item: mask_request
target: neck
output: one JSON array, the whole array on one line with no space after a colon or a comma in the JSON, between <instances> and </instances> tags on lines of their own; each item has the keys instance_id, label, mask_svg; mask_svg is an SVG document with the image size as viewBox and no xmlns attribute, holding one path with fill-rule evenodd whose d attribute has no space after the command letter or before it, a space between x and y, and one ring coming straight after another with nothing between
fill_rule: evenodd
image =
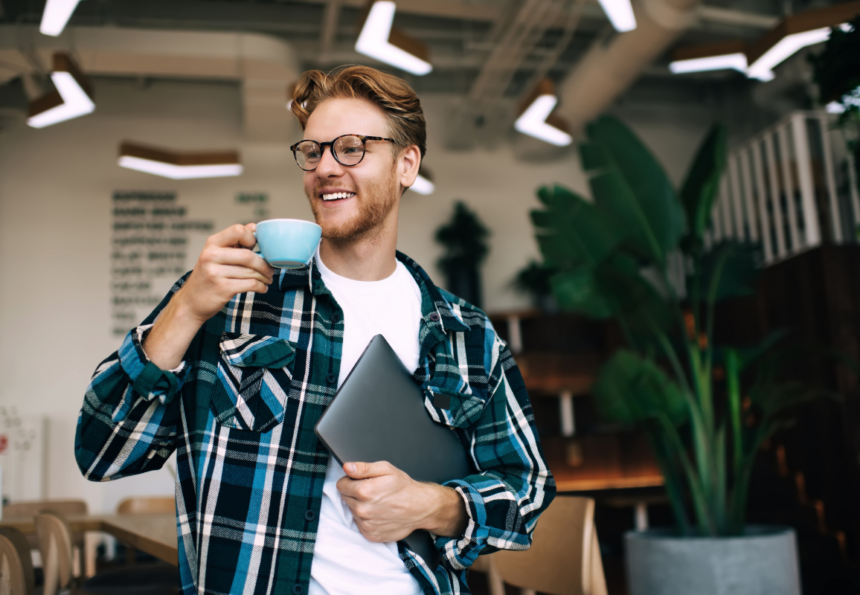
<instances>
[{"instance_id":1,"label":"neck","mask_svg":"<svg viewBox=\"0 0 860 595\"><path fill-rule=\"evenodd\" d=\"M377 281L385 279L392 275L396 268L397 222L396 206L391 215L380 226L357 240L345 242L335 241L323 238L320 247L320 255L326 267L337 275L359 281Z\"/></svg>"}]
</instances>

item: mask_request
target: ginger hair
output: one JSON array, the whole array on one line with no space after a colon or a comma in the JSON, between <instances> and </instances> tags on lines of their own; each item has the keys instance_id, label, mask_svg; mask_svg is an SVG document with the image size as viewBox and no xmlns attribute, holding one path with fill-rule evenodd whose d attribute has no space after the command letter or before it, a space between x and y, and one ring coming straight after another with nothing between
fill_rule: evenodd
<instances>
[{"instance_id":1,"label":"ginger hair","mask_svg":"<svg viewBox=\"0 0 860 595\"><path fill-rule=\"evenodd\" d=\"M389 136L397 142L396 153L403 148L416 145L423 159L426 152L426 122L420 101L411 87L402 79L367 66L354 65L337 68L328 73L317 70L310 70L303 73L293 92L291 111L295 114L304 130L310 115L320 104L329 99L357 98L366 100L381 108L388 120Z\"/></svg>"}]
</instances>

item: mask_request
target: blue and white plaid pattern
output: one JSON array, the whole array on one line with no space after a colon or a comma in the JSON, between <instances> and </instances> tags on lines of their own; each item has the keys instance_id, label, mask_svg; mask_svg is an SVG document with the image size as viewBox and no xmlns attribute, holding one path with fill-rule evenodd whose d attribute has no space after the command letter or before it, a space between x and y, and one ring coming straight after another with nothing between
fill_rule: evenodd
<instances>
[{"instance_id":1,"label":"blue and white plaid pattern","mask_svg":"<svg viewBox=\"0 0 860 595\"><path fill-rule=\"evenodd\" d=\"M335 392L340 365L344 324L343 313L323 283L313 261L307 268L282 271L266 294L239 294L197 334L179 368L164 372L148 360L140 344L159 313L188 276L182 278L141 326L129 333L120 349L99 365L87 390L77 427L76 458L86 479L107 481L160 468L175 450L177 454L177 523L182 594L304 594L308 585L328 454L312 430ZM470 520L462 537L434 538L443 558L438 568L430 568L401 543L400 557L427 594L468 593L466 570L480 554L502 549L527 549L537 518L555 496L555 485L542 454L523 380L511 355L483 312L437 287L417 264L399 252L397 256L413 274L422 292L419 366L412 376L424 389L426 410L433 420L454 430L469 451L475 472L448 484L462 496Z\"/></svg>"}]
</instances>

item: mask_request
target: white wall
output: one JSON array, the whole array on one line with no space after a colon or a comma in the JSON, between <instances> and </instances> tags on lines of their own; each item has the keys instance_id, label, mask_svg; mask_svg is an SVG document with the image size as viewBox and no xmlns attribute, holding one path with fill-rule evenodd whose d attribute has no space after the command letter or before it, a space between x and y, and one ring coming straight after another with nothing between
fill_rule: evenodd
<instances>
[{"instance_id":1,"label":"white wall","mask_svg":"<svg viewBox=\"0 0 860 595\"><path fill-rule=\"evenodd\" d=\"M74 429L85 387L96 364L118 347L119 339L110 334L110 255L112 192L116 190L174 190L180 203L188 207L190 218L214 220L217 229L249 218L249 208L237 205L234 197L241 192L268 192L271 217L312 217L301 188L301 176L288 150L289 139L278 145L243 145L240 126L241 109L238 88L225 84L157 82L146 88L131 81L97 81L98 110L92 115L37 131L15 122L0 132L0 405L15 406L22 415L43 415L49 420L45 498L85 497L94 511L110 511L125 494L171 494L173 481L167 470L103 485L83 481L73 458ZM507 286L515 272L537 253L527 215L537 202L533 195L538 185L558 182L585 192L586 184L573 153L566 159L540 165L516 161L510 144L494 151L452 152L443 149L444 122L455 101L451 96L428 96L423 99L429 124L428 165L437 177L437 193L428 197L408 193L401 208L400 249L418 260L436 279L440 276L434 265L441 251L432 238L434 230L450 216L454 200L464 198L492 230L491 251L484 270L485 309L492 311L523 306L526 301ZM172 181L119 168L114 162L121 139L181 149L241 148L246 171L242 177L216 180ZM663 160L676 180L710 120L707 114L691 110L681 123L670 109L656 120L645 117L632 123Z\"/></svg>"}]
</instances>

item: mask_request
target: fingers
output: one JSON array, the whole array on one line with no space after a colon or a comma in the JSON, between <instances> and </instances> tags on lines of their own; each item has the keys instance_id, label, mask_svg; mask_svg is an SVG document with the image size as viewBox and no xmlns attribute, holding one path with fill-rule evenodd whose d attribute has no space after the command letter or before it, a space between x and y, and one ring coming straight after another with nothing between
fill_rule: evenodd
<instances>
[{"instance_id":1,"label":"fingers","mask_svg":"<svg viewBox=\"0 0 860 595\"><path fill-rule=\"evenodd\" d=\"M207 256L211 262L223 265L230 265L238 267L246 267L252 269L269 278L273 277L275 271L262 257L250 250L225 247L212 247L207 251Z\"/></svg>"},{"instance_id":2,"label":"fingers","mask_svg":"<svg viewBox=\"0 0 860 595\"><path fill-rule=\"evenodd\" d=\"M230 280L227 284L230 292L234 295L241 293L253 292L254 293L267 293L269 285L268 284L255 279L246 279L244 280Z\"/></svg>"},{"instance_id":3,"label":"fingers","mask_svg":"<svg viewBox=\"0 0 860 595\"><path fill-rule=\"evenodd\" d=\"M357 462L351 462L344 465L344 471L351 479L364 479L392 474L397 469L386 461L382 461L373 463Z\"/></svg>"},{"instance_id":4,"label":"fingers","mask_svg":"<svg viewBox=\"0 0 860 595\"><path fill-rule=\"evenodd\" d=\"M273 281L273 277L264 274L256 270L247 267L228 265L216 265L218 274L228 279L255 279L269 286Z\"/></svg>"},{"instance_id":5,"label":"fingers","mask_svg":"<svg viewBox=\"0 0 860 595\"><path fill-rule=\"evenodd\" d=\"M209 238L206 243L211 243L216 246L224 247L243 246L247 248L253 248L256 244L256 239L253 234L255 228L255 224L242 225L236 224L225 229Z\"/></svg>"},{"instance_id":6,"label":"fingers","mask_svg":"<svg viewBox=\"0 0 860 595\"><path fill-rule=\"evenodd\" d=\"M345 500L368 501L373 500L377 497L380 486L374 485L376 482L372 480L355 480L348 477L344 477L337 481L336 487Z\"/></svg>"}]
</instances>

